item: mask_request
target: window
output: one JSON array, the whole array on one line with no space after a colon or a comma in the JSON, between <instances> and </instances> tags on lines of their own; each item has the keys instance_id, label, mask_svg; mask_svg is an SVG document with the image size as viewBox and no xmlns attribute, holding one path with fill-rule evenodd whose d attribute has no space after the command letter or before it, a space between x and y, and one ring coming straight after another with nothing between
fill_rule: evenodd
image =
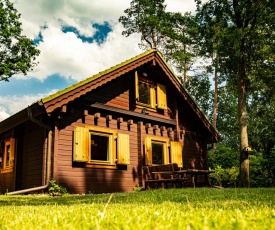
<instances>
[{"instance_id":1,"label":"window","mask_svg":"<svg viewBox=\"0 0 275 230\"><path fill-rule=\"evenodd\" d=\"M146 136L145 139L145 164L148 165L156 165L172 163L177 163L179 167L183 167L182 152L182 147L180 143L175 141L170 142L168 138L151 136ZM169 153L169 148L170 150L170 156Z\"/></svg>"},{"instance_id":2,"label":"window","mask_svg":"<svg viewBox=\"0 0 275 230\"><path fill-rule=\"evenodd\" d=\"M2 153L1 162L1 173L13 172L14 166L14 158L15 144L15 140L14 138L10 138L4 140L3 148L1 148Z\"/></svg>"},{"instance_id":3,"label":"window","mask_svg":"<svg viewBox=\"0 0 275 230\"><path fill-rule=\"evenodd\" d=\"M90 157L89 161L92 162L103 163L114 164L112 151L114 142L112 133L99 133L92 131L94 132L90 132Z\"/></svg>"},{"instance_id":4,"label":"window","mask_svg":"<svg viewBox=\"0 0 275 230\"><path fill-rule=\"evenodd\" d=\"M111 166L116 167L116 164L123 164L125 165L130 164L130 154L129 135L127 134L117 133L117 131L106 128L94 127L75 127L74 134L74 146L73 161L80 162L86 162L87 164L100 166L107 165Z\"/></svg>"},{"instance_id":5,"label":"window","mask_svg":"<svg viewBox=\"0 0 275 230\"><path fill-rule=\"evenodd\" d=\"M160 109L167 109L166 87L164 85L158 84L154 82L144 78L139 78L137 72L135 72L135 78L136 90L135 88L136 94L136 99L137 105L144 107L147 107L153 109L159 108Z\"/></svg>"},{"instance_id":6,"label":"window","mask_svg":"<svg viewBox=\"0 0 275 230\"><path fill-rule=\"evenodd\" d=\"M169 154L168 147L169 139L167 138L160 137L146 136L145 139L145 164L148 165L154 165L165 164L169 163Z\"/></svg>"}]
</instances>

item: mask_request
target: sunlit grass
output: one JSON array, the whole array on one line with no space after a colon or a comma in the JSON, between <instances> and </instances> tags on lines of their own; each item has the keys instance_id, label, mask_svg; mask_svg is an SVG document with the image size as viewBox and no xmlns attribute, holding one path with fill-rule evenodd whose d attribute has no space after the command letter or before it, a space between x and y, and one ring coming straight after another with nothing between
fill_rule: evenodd
<instances>
[{"instance_id":1,"label":"sunlit grass","mask_svg":"<svg viewBox=\"0 0 275 230\"><path fill-rule=\"evenodd\" d=\"M189 229L275 229L275 189L227 189L197 188L195 189L173 189L144 191L142 192L107 194L78 196L72 195L61 197L51 197L38 195L34 196L0 196L0 229Z\"/></svg>"}]
</instances>

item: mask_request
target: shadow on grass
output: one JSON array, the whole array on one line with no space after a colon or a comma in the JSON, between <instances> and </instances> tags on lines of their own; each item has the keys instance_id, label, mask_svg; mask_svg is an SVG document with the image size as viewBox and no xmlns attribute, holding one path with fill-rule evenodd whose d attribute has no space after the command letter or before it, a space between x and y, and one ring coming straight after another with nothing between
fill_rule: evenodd
<instances>
[{"instance_id":1,"label":"shadow on grass","mask_svg":"<svg viewBox=\"0 0 275 230\"><path fill-rule=\"evenodd\" d=\"M183 204L188 204L190 203L200 205L207 203L214 204L227 201L232 203L248 203L252 205L256 204L265 205L275 205L275 188L237 189L229 188L225 189L203 188L187 188L183 189L160 189L147 191L127 193L114 193L112 196L111 203L124 204L159 204L167 202L173 202ZM60 197L53 197L41 194L39 195L20 195L12 196L0 195L0 206L33 206L56 205L65 205L67 206L83 204L106 204L111 195L111 194L68 195Z\"/></svg>"}]
</instances>

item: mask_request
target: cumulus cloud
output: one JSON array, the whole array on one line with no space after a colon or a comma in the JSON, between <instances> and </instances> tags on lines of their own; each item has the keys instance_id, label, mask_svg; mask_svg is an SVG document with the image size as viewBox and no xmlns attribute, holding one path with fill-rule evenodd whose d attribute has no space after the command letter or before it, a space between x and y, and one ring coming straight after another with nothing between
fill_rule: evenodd
<instances>
[{"instance_id":1,"label":"cumulus cloud","mask_svg":"<svg viewBox=\"0 0 275 230\"><path fill-rule=\"evenodd\" d=\"M120 24L115 24L112 31L108 35L105 42L101 44L84 42L76 36L76 34L71 32L63 33L58 27L51 27L42 31L42 34L44 42L39 43L38 47L41 51L41 54L38 59L39 63L34 73L30 74L42 80L52 74L59 74L65 77L73 79L78 81L88 77L129 58L136 55L140 51L137 45L139 40L138 35L134 35L129 39L121 35L122 27Z\"/></svg>"},{"instance_id":2,"label":"cumulus cloud","mask_svg":"<svg viewBox=\"0 0 275 230\"><path fill-rule=\"evenodd\" d=\"M108 0L94 1L96 0L62 0L58 1L54 0L41 0L37 1L29 0L18 0L15 5L21 14L23 30L25 34L33 39L37 37L40 32L44 40L38 44L38 49L42 52L38 58L39 64L34 72L28 75L43 80L48 76L54 74L59 74L67 78L70 78L78 81L134 56L141 52L137 45L140 39L140 35L133 35L127 38L121 35L123 28L118 22L118 19L130 5L131 1L119 0L112 2ZM108 35L106 41L101 44L84 42L73 32L63 33L62 26L70 26L76 28L80 35L91 37L96 33L96 29L91 25L94 23L103 23L107 22L111 25L112 31ZM166 0L167 7L167 11L185 12L195 9L195 3L191 0Z\"/></svg>"}]
</instances>

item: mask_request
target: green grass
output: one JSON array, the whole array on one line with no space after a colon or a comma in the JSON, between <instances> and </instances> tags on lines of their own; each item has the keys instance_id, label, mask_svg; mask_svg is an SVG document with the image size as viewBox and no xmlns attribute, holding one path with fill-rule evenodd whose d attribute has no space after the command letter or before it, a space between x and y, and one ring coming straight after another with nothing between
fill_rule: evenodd
<instances>
[{"instance_id":1,"label":"green grass","mask_svg":"<svg viewBox=\"0 0 275 230\"><path fill-rule=\"evenodd\" d=\"M0 196L0 229L93 229L183 229L185 230L198 229L208 230L213 229L266 229L270 230L275 229L275 188L239 189L187 188L189 189L178 189L156 190L128 193L123 193L92 195L85 195L81 196L71 195L60 197L51 197L43 195L21 196Z\"/></svg>"}]
</instances>

